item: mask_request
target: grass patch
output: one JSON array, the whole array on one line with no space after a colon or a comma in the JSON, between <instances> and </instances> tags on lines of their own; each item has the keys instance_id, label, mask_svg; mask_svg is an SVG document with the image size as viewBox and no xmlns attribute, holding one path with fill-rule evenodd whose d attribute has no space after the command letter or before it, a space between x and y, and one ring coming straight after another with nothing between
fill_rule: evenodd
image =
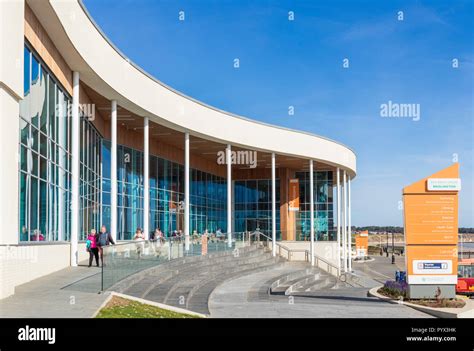
<instances>
[{"instance_id":1,"label":"grass patch","mask_svg":"<svg viewBox=\"0 0 474 351\"><path fill-rule=\"evenodd\" d=\"M114 295L104 308L103 307L95 318L169 318L200 318L200 317L188 314L180 313L153 306L116 296Z\"/></svg>"}]
</instances>

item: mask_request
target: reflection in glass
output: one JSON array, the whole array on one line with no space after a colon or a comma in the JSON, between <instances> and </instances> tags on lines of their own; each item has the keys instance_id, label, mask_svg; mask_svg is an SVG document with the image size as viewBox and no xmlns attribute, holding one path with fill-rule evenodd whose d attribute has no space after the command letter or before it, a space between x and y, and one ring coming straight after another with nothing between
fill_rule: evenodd
<instances>
[{"instance_id":1,"label":"reflection in glass","mask_svg":"<svg viewBox=\"0 0 474 351\"><path fill-rule=\"evenodd\" d=\"M69 227L70 210L68 204L70 200L70 185L68 167L70 154L65 134L69 134L70 123L63 123L64 130L61 137L57 141L55 126L57 94L58 89L62 95L61 103L67 106L69 99L56 83L36 54L31 51L29 47L25 44L24 57L24 98L20 103L20 159L19 180L20 184L19 209L19 235L20 241L46 241L67 240ZM61 157L56 153L62 150Z\"/></svg>"},{"instance_id":2,"label":"reflection in glass","mask_svg":"<svg viewBox=\"0 0 474 351\"><path fill-rule=\"evenodd\" d=\"M336 236L333 219L332 198L332 171L318 171L314 173L314 195L315 207L314 220L315 239L321 241L332 241L336 240ZM310 195L309 172L296 172L296 176L299 180L300 194L300 209L297 213L296 224L296 236L297 240L310 240ZM305 194L303 198L301 194Z\"/></svg>"}]
</instances>

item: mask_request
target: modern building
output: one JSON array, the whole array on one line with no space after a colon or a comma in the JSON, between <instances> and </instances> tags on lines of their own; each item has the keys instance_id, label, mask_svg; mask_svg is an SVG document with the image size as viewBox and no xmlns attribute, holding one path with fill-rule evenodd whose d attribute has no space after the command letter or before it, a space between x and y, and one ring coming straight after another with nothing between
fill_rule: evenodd
<instances>
[{"instance_id":1,"label":"modern building","mask_svg":"<svg viewBox=\"0 0 474 351\"><path fill-rule=\"evenodd\" d=\"M270 125L234 115L197 101L170 88L135 65L112 44L91 18L82 2L77 0L0 0L0 200L0 298L13 294L15 286L71 265L75 265L85 256L84 241L87 231L105 224L116 240L130 240L137 227L143 228L147 237L158 227L167 235L177 229L186 234L205 231L229 233L260 230L267 235L290 246L307 245L314 238L313 254L327 252L328 247L337 255L327 258L343 265L350 265L350 260L340 260L340 252L344 257L350 225L350 183L356 174L356 155L350 148L324 137Z\"/></svg>"}]
</instances>

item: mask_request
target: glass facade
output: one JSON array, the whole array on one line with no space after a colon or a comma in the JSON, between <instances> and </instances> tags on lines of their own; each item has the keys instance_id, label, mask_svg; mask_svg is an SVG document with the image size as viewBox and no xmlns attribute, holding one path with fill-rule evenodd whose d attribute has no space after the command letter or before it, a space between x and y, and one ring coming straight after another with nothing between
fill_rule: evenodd
<instances>
[{"instance_id":1,"label":"glass facade","mask_svg":"<svg viewBox=\"0 0 474 351\"><path fill-rule=\"evenodd\" d=\"M20 156L19 179L19 215L20 241L55 241L68 240L70 221L70 167L70 120L67 113L71 99L60 85L48 71L45 66L27 45L24 50L24 98L20 104L20 124L19 128L20 138L19 152Z\"/></svg>"},{"instance_id":2,"label":"glass facade","mask_svg":"<svg viewBox=\"0 0 474 351\"><path fill-rule=\"evenodd\" d=\"M225 178L194 169L190 171L190 190L191 194L190 209L190 227L191 233L195 231L202 233L206 229L213 234L219 229L223 232L227 232L227 183Z\"/></svg>"},{"instance_id":3,"label":"glass facade","mask_svg":"<svg viewBox=\"0 0 474 351\"><path fill-rule=\"evenodd\" d=\"M234 182L234 231L239 232L250 231L254 231L258 228L267 235L271 235L272 229L272 196L271 179L261 179L259 180L239 180ZM279 181L277 178L276 183L276 210L277 239L280 239L280 214Z\"/></svg>"},{"instance_id":4,"label":"glass facade","mask_svg":"<svg viewBox=\"0 0 474 351\"><path fill-rule=\"evenodd\" d=\"M320 241L336 241L336 233L334 228L333 213L332 171L318 171L313 174L314 206L314 212L315 240ZM299 180L299 198L300 204L296 219L296 240L309 240L310 236L310 184L309 180L310 176L309 172L296 172L296 176Z\"/></svg>"},{"instance_id":5,"label":"glass facade","mask_svg":"<svg viewBox=\"0 0 474 351\"><path fill-rule=\"evenodd\" d=\"M150 156L149 164L150 172L149 176L150 198L150 231L159 228L168 237L175 230L184 230L184 166L180 164L155 156ZM118 240L128 240L132 238L137 227L143 227L143 152L123 146L118 146L117 172L118 186ZM218 229L226 232L226 182L224 178L190 168L190 232L203 233L206 229L210 232L214 232ZM102 141L103 178L102 183L102 222L110 228L110 141Z\"/></svg>"},{"instance_id":6,"label":"glass facade","mask_svg":"<svg viewBox=\"0 0 474 351\"><path fill-rule=\"evenodd\" d=\"M87 118L80 113L80 182L80 219L79 240L86 240L87 235L93 227L99 231L101 224L101 155L101 135Z\"/></svg>"},{"instance_id":7,"label":"glass facade","mask_svg":"<svg viewBox=\"0 0 474 351\"><path fill-rule=\"evenodd\" d=\"M20 241L69 241L71 213L71 120L68 113L72 99L26 43L24 51L24 98L20 104L20 118L19 215ZM111 142L103 139L92 123L80 112L80 217L79 240L83 240L92 228L99 230L103 223L110 229L110 215L111 193L110 174ZM150 156L149 165L150 198L149 227L151 232L158 228L169 237L173 231L184 231L184 165L154 156ZM119 144L117 162L118 195L117 240L131 240L137 227L143 228L144 195L143 152ZM227 195L226 178L221 177L195 169L190 169L190 233L227 231ZM269 179L236 180L233 187L234 199L233 209L234 231L239 232L259 230L271 236L272 227L271 210L272 195L270 178ZM335 240L333 222L332 171L319 171L314 174L315 228L316 240ZM295 176L299 179L300 209L296 216L296 240L308 240L310 231L309 204L309 172L297 172ZM281 239L280 224L280 181L276 179L276 223L277 239Z\"/></svg>"}]
</instances>

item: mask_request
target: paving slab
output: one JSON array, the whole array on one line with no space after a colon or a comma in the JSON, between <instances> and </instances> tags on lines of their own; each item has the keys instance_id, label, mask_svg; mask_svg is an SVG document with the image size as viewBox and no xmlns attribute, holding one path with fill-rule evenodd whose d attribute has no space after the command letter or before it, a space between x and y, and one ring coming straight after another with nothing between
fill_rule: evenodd
<instances>
[{"instance_id":1,"label":"paving slab","mask_svg":"<svg viewBox=\"0 0 474 351\"><path fill-rule=\"evenodd\" d=\"M430 318L431 316L404 306L391 304L367 296L368 289L362 288L325 290L323 295L307 297L301 296L286 296L272 295L261 293L268 290L271 281L292 270L291 264L287 263L285 266L235 279L227 282L217 287L210 296L209 303L210 316L214 318Z\"/></svg>"},{"instance_id":2,"label":"paving slab","mask_svg":"<svg viewBox=\"0 0 474 351\"><path fill-rule=\"evenodd\" d=\"M91 317L107 298L108 294L99 294L96 289L86 289L96 278L97 274L100 274L100 269L95 267L80 266L76 267L69 267L19 286L15 290L15 294L7 298L0 300L0 318L87 318ZM87 284L78 284L78 289L74 290L74 284L83 281L87 281Z\"/></svg>"}]
</instances>

